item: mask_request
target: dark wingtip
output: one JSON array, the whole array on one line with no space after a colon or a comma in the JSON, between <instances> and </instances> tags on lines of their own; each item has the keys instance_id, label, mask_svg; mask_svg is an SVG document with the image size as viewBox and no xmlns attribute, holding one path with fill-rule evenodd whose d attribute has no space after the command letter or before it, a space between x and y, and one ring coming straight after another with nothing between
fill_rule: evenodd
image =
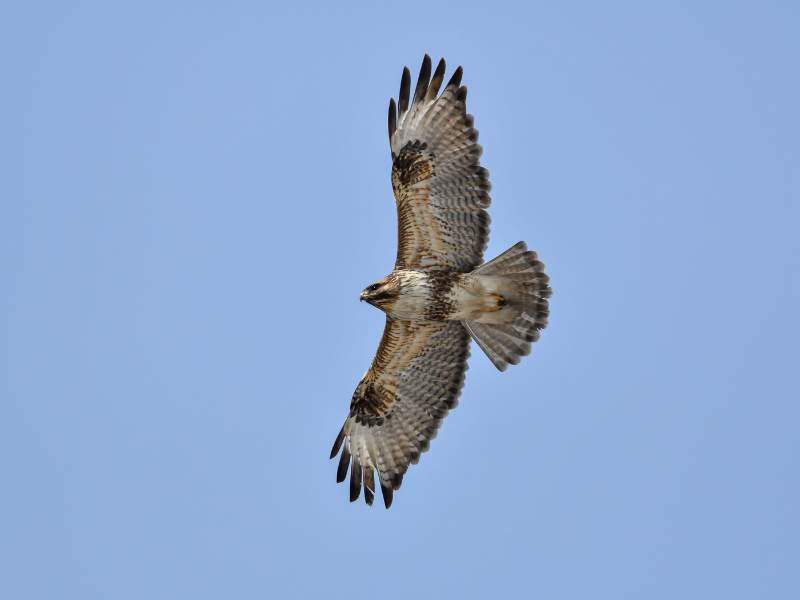
<instances>
[{"instance_id":1,"label":"dark wingtip","mask_svg":"<svg viewBox=\"0 0 800 600\"><path fill-rule=\"evenodd\" d=\"M374 469L369 466L365 466L364 469L363 479L364 487L364 496L366 504L371 506L373 504L375 487L374 482Z\"/></svg>"},{"instance_id":2,"label":"dark wingtip","mask_svg":"<svg viewBox=\"0 0 800 600\"><path fill-rule=\"evenodd\" d=\"M350 490L350 502L356 501L360 495L361 491L362 475L362 466L355 460L353 460L353 464L351 469Z\"/></svg>"},{"instance_id":3,"label":"dark wingtip","mask_svg":"<svg viewBox=\"0 0 800 600\"><path fill-rule=\"evenodd\" d=\"M446 87L454 86L456 87L460 86L461 81L463 73L463 69L460 65L455 71L451 77Z\"/></svg>"},{"instance_id":4,"label":"dark wingtip","mask_svg":"<svg viewBox=\"0 0 800 600\"><path fill-rule=\"evenodd\" d=\"M431 59L429 55L425 53L420 70L415 90L413 101L414 105L421 102L427 92L431 74Z\"/></svg>"},{"instance_id":5,"label":"dark wingtip","mask_svg":"<svg viewBox=\"0 0 800 600\"><path fill-rule=\"evenodd\" d=\"M335 440L330 454L330 459L333 459L338 453L341 448L345 435L344 431L344 427L342 427Z\"/></svg>"},{"instance_id":6,"label":"dark wingtip","mask_svg":"<svg viewBox=\"0 0 800 600\"><path fill-rule=\"evenodd\" d=\"M342 452L337 470L337 483L343 482L346 477L350 461L350 454L349 449L345 446L342 450Z\"/></svg>"},{"instance_id":7,"label":"dark wingtip","mask_svg":"<svg viewBox=\"0 0 800 600\"><path fill-rule=\"evenodd\" d=\"M394 98L391 98L389 103L388 120L388 132L390 141L396 130L397 125L397 121L396 106Z\"/></svg>"},{"instance_id":8,"label":"dark wingtip","mask_svg":"<svg viewBox=\"0 0 800 600\"><path fill-rule=\"evenodd\" d=\"M400 117L408 110L410 90L410 72L408 67L404 67L401 79L400 93L398 99L398 110Z\"/></svg>"},{"instance_id":9,"label":"dark wingtip","mask_svg":"<svg viewBox=\"0 0 800 600\"><path fill-rule=\"evenodd\" d=\"M443 80L446 68L445 58L441 58L434 73L427 91L426 100L432 100L437 96Z\"/></svg>"},{"instance_id":10,"label":"dark wingtip","mask_svg":"<svg viewBox=\"0 0 800 600\"><path fill-rule=\"evenodd\" d=\"M387 510L391 507L393 499L393 491L391 487L386 487L381 481L381 489L385 507Z\"/></svg>"}]
</instances>

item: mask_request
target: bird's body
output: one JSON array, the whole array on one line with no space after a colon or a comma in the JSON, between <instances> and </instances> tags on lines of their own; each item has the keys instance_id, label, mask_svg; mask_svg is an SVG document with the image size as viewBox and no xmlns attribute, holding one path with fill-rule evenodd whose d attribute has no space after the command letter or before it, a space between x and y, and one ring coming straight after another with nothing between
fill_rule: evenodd
<instances>
[{"instance_id":1,"label":"bird's body","mask_svg":"<svg viewBox=\"0 0 800 600\"><path fill-rule=\"evenodd\" d=\"M360 298L387 313L384 335L372 364L353 392L347 419L333 445L331 459L341 452L336 481L343 481L350 469L350 500L358 499L363 485L366 503L373 504L376 473L387 509L391 504L394 490L398 489L409 464L416 463L435 435L444 416L454 407L463 386L471 337L500 371L529 353L531 345L548 322L550 289L543 265L522 241L489 262L483 263L483 252L488 240L489 217L485 210L490 205L488 173L479 163L481 149L471 115L465 113L466 88L460 85L462 71L459 66L440 95L446 63L442 59L431 77L431 60L426 54L413 97L410 93L410 72L404 68L398 104L390 100L388 125L392 158L392 184L398 212L398 254L392 273L364 289Z\"/></svg>"},{"instance_id":2,"label":"bird's body","mask_svg":"<svg viewBox=\"0 0 800 600\"><path fill-rule=\"evenodd\" d=\"M393 272L385 279L388 287L396 287L397 296L387 296L385 302L379 298L371 302L393 319L424 322L429 321L474 321L486 323L501 323L513 321L513 309L506 299L508 293L501 278L470 273L461 273L449 271L423 271L407 269L401 269Z\"/></svg>"}]
</instances>

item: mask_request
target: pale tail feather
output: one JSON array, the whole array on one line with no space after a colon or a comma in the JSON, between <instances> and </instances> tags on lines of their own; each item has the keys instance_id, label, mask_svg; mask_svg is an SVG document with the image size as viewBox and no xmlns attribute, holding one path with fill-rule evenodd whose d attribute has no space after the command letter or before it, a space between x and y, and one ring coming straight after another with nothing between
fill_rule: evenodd
<instances>
[{"instance_id":1,"label":"pale tail feather","mask_svg":"<svg viewBox=\"0 0 800 600\"><path fill-rule=\"evenodd\" d=\"M536 252L528 251L525 242L519 242L494 259L476 268L472 274L487 277L494 289L495 293L499 292L503 299L503 308L496 313L489 313L480 321L463 321L464 326L478 345L500 371L504 371L508 364L518 364L521 358L530 353L531 343L538 340L541 330L546 327L549 313L548 299L552 292L549 286L549 278L544 272L544 265L538 259Z\"/></svg>"}]
</instances>

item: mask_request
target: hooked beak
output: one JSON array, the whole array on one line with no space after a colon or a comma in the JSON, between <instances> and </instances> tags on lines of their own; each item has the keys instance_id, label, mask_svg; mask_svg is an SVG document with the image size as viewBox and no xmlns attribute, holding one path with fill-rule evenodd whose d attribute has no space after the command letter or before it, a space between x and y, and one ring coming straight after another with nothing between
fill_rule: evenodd
<instances>
[{"instance_id":1,"label":"hooked beak","mask_svg":"<svg viewBox=\"0 0 800 600\"><path fill-rule=\"evenodd\" d=\"M360 301L362 302L367 300L367 297L366 292L362 292L360 296Z\"/></svg>"}]
</instances>

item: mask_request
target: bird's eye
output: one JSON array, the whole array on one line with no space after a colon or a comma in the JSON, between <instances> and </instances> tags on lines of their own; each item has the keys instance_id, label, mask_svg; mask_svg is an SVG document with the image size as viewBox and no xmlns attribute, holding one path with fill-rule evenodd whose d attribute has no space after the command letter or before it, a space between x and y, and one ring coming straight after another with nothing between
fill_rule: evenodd
<instances>
[{"instance_id":1,"label":"bird's eye","mask_svg":"<svg viewBox=\"0 0 800 600\"><path fill-rule=\"evenodd\" d=\"M373 284L369 285L367 289L370 291L375 291L379 289L381 287L379 283L375 283Z\"/></svg>"}]
</instances>

